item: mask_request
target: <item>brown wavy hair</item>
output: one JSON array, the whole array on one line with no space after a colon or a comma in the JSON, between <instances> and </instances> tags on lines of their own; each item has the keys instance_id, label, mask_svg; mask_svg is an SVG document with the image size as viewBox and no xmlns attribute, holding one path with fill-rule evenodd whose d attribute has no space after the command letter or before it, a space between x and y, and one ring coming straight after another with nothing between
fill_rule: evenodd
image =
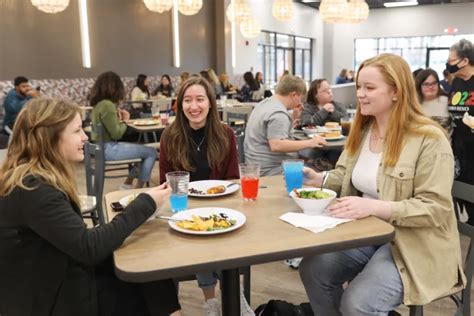
<instances>
[{"instance_id":1,"label":"brown wavy hair","mask_svg":"<svg viewBox=\"0 0 474 316\"><path fill-rule=\"evenodd\" d=\"M107 99L105 100L109 100L115 104L117 104L125 98L125 89L122 81L119 75L112 71L108 71L103 73L99 75L94 84L91 90L91 96L90 105L93 107L101 101Z\"/></svg>"},{"instance_id":2,"label":"brown wavy hair","mask_svg":"<svg viewBox=\"0 0 474 316\"><path fill-rule=\"evenodd\" d=\"M80 113L80 107L69 101L58 99L36 98L28 102L18 116L13 129L12 140L7 152L7 156L0 170L0 197L8 196L17 186L30 191L36 187L27 187L23 182L25 178L30 175L35 176L63 193L78 206L80 205L76 185L74 181L75 177L71 163L66 162L60 153L59 145L61 134L69 123Z\"/></svg>"},{"instance_id":3,"label":"brown wavy hair","mask_svg":"<svg viewBox=\"0 0 474 316\"><path fill-rule=\"evenodd\" d=\"M358 78L361 70L366 67L376 67L382 74L386 83L394 88L396 100L393 104L389 120L389 123L385 138L383 163L388 166L394 166L398 160L402 149L405 136L410 133L435 137L435 134L422 127L429 125L435 126L442 130L442 128L432 120L424 115L420 104L418 100L413 76L407 63L404 59L399 56L392 54L382 54L366 60L361 64L357 73L356 86L359 87ZM352 125L345 149L351 155L355 155L361 145L363 133L371 124L376 124L375 117L362 115L358 106L354 121Z\"/></svg>"},{"instance_id":4,"label":"brown wavy hair","mask_svg":"<svg viewBox=\"0 0 474 316\"><path fill-rule=\"evenodd\" d=\"M177 111L175 120L163 133L162 138L166 140L168 156L171 157L170 161L173 169L178 170L182 168L189 171L195 171L196 167L192 165L191 154L192 147L191 132L191 128L188 120L183 111L183 101L184 95L187 89L194 85L200 85L205 89L209 102L210 107L205 126L205 136L207 140L207 158L211 169L220 171L224 166L229 157L228 156L230 144L225 127L221 122L217 108L216 99L214 92L207 80L201 77L191 77L182 84L178 93L177 100Z\"/></svg>"}]
</instances>

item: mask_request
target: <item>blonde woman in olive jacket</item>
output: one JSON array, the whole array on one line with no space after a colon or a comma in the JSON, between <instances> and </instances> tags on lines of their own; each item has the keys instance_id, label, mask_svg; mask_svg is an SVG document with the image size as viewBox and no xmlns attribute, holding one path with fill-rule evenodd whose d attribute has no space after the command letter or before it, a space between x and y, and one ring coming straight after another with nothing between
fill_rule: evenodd
<instances>
[{"instance_id":1,"label":"blonde woman in olive jacket","mask_svg":"<svg viewBox=\"0 0 474 316\"><path fill-rule=\"evenodd\" d=\"M333 171L328 174L325 186L340 194L336 204L329 208L330 216L357 219L375 215L395 226L395 239L388 244L354 249L304 258L300 266L300 274L313 309L316 315L385 315L402 303L409 305L421 305L464 287L465 281L462 266L459 238L451 197L451 189L453 181L453 155L448 141L441 127L425 116L417 100L414 82L408 65L401 57L391 54L383 54L365 61L359 68L357 79L358 110L346 147ZM320 187L323 175L305 168L306 183ZM350 282L344 291L342 284Z\"/></svg>"}]
</instances>

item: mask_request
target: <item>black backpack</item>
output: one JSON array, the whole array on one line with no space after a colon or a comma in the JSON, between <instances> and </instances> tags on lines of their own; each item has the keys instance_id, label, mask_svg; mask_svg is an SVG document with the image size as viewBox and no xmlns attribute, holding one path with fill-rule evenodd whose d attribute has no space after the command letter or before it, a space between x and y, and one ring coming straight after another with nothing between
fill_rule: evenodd
<instances>
[{"instance_id":1,"label":"black backpack","mask_svg":"<svg viewBox=\"0 0 474 316\"><path fill-rule=\"evenodd\" d=\"M291 303L281 300L269 300L268 303L260 305L255 311L255 316L314 316L314 314L309 303L303 303L299 305L295 305Z\"/></svg>"}]
</instances>

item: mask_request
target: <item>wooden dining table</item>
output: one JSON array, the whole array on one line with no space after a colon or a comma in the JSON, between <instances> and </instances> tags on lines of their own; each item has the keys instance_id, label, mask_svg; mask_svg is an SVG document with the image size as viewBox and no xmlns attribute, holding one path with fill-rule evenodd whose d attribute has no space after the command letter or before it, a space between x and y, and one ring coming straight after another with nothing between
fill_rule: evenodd
<instances>
[{"instance_id":1,"label":"wooden dining table","mask_svg":"<svg viewBox=\"0 0 474 316\"><path fill-rule=\"evenodd\" d=\"M286 192L283 176L261 177L257 201L243 201L240 190L235 193L219 197L189 198L189 208L207 207L228 208L239 211L246 216L246 223L240 228L231 232L206 236L189 234L173 231L165 220L156 219L146 222L128 237L120 248L114 252L115 271L118 278L130 282L144 282L162 279L179 277L203 272L222 271L221 282L223 316L240 315L239 294L239 267L259 264L291 258L337 251L352 248L386 243L394 237L394 228L386 222L374 217L349 222L317 234L291 225L279 219L281 215L289 211L302 212ZM111 192L105 196L108 218L112 219L116 214L109 205L128 195L148 190L147 189ZM160 215L172 215L168 202L160 210Z\"/></svg>"}]
</instances>

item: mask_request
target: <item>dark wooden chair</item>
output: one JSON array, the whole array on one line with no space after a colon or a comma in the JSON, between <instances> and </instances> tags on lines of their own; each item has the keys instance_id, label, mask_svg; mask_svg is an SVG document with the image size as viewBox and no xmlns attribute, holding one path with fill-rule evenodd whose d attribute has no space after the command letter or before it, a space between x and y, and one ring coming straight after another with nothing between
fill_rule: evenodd
<instances>
[{"instance_id":1,"label":"dark wooden chair","mask_svg":"<svg viewBox=\"0 0 474 316\"><path fill-rule=\"evenodd\" d=\"M471 316L470 301L472 277L474 266L474 227L468 224L458 221L458 229L461 235L463 235L469 238L469 246L465 260L464 266L464 270L467 280L466 286L464 289L460 288L454 288L452 292L438 299L449 297L456 305L456 309L454 316ZM461 207L463 202L467 202L474 203L474 185L463 183L458 181L454 181L452 190L452 194L455 205L456 216L459 216ZM423 316L423 306L409 306L410 310L410 316Z\"/></svg>"},{"instance_id":2,"label":"dark wooden chair","mask_svg":"<svg viewBox=\"0 0 474 316\"><path fill-rule=\"evenodd\" d=\"M80 208L84 218L90 218L95 226L106 223L106 215L104 211L103 204L104 176L105 161L102 147L91 143L86 143L84 146L85 160L85 166L86 184L87 196L80 196L81 200L85 202Z\"/></svg>"}]
</instances>

